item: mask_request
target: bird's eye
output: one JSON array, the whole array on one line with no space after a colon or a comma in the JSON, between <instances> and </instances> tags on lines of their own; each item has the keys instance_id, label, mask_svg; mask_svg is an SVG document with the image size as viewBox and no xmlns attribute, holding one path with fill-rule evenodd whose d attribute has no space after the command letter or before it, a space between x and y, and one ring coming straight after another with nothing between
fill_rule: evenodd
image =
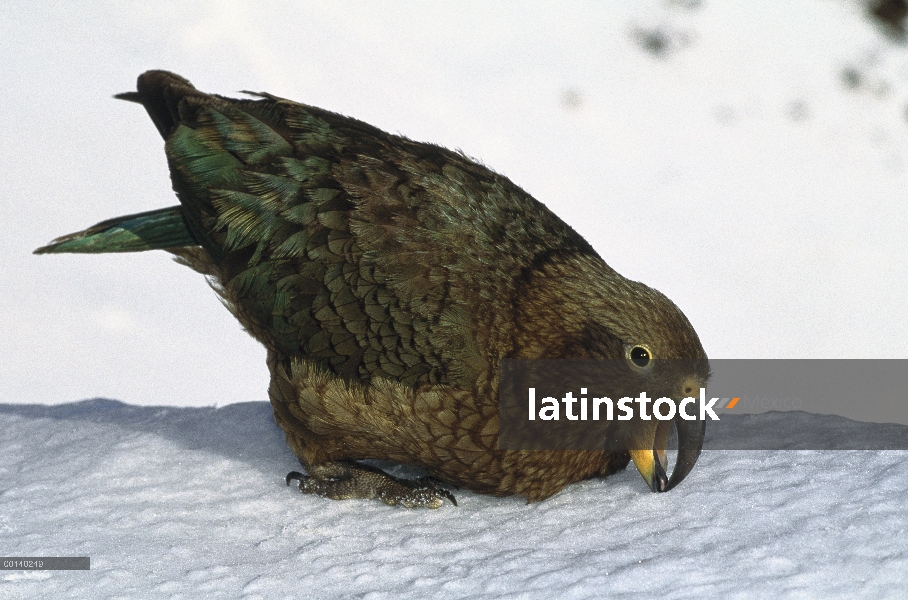
<instances>
[{"instance_id":1,"label":"bird's eye","mask_svg":"<svg viewBox=\"0 0 908 600\"><path fill-rule=\"evenodd\" d=\"M631 348L628 353L628 357L633 364L639 368L646 368L650 364L652 357L651 351L647 348L640 345L636 345Z\"/></svg>"}]
</instances>

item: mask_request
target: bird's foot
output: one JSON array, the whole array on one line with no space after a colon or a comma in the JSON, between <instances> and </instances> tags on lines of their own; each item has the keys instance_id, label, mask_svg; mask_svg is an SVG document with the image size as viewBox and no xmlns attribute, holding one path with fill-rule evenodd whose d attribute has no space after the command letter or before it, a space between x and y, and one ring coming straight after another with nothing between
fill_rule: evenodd
<instances>
[{"instance_id":1,"label":"bird's foot","mask_svg":"<svg viewBox=\"0 0 908 600\"><path fill-rule=\"evenodd\" d=\"M356 463L336 462L307 468L308 476L292 470L286 477L287 486L292 481L298 481L299 490L304 493L314 494L336 500L359 498L367 499L378 498L390 505L401 505L408 508L440 508L447 497L456 507L457 503L452 493L443 487L440 481L430 476L412 480L396 478L374 467Z\"/></svg>"}]
</instances>

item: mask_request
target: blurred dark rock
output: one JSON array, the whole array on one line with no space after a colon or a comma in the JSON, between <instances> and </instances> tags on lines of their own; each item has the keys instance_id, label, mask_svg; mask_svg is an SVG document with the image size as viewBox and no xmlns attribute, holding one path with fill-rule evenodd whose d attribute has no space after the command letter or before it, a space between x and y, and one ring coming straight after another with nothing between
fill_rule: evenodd
<instances>
[{"instance_id":1,"label":"blurred dark rock","mask_svg":"<svg viewBox=\"0 0 908 600\"><path fill-rule=\"evenodd\" d=\"M868 11L871 16L884 30L889 36L904 42L906 35L906 29L905 22L908 15L908 0L872 0L867 4Z\"/></svg>"}]
</instances>

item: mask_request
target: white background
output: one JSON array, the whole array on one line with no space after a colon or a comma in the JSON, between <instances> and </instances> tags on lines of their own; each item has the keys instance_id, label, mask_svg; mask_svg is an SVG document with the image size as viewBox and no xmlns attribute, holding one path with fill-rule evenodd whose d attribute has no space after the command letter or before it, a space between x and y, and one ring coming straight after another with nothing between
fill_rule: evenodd
<instances>
[{"instance_id":1,"label":"white background","mask_svg":"<svg viewBox=\"0 0 908 600\"><path fill-rule=\"evenodd\" d=\"M160 138L142 108L110 97L134 89L136 75L152 67L176 71L205 91L234 96L239 89L262 90L357 117L389 131L463 150L515 181L578 230L618 272L663 291L689 316L711 358L908 358L906 290L908 211L908 58L863 16L859 3L840 0L761 3L675 1L511 3L465 2L140 2L103 5L6 0L0 8L0 262L0 403L58 403L102 396L137 404L216 405L267 398L264 352L224 310L201 276L177 265L164 252L97 256L33 256L30 251L56 237L111 217L175 204ZM639 40L659 30L668 44L661 56L645 50ZM862 77L856 89L844 85L843 71L853 68Z\"/></svg>"}]
</instances>

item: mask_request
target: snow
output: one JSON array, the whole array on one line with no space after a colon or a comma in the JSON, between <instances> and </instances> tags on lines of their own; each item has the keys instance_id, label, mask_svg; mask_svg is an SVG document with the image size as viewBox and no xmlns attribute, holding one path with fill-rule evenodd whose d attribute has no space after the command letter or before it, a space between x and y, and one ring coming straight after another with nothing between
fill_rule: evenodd
<instances>
[{"instance_id":1,"label":"snow","mask_svg":"<svg viewBox=\"0 0 908 600\"><path fill-rule=\"evenodd\" d=\"M56 237L110 217L174 204L161 142L143 110L109 96L133 89L136 75L149 68L173 69L204 90L233 96L238 89L262 90L353 116L393 132L463 150L515 181L577 229L618 272L662 290L688 314L711 358L908 358L905 284L908 219L908 55L865 19L859 0L801 0L773 3L642 0L524 4L389 2L210 3L166 0L108 5L9 0L0 5L0 195L0 274L0 357L0 555L89 555L91 572L0 572L0 598L53 597L663 597L900 597L906 588L908 454L902 451L706 451L686 481L666 495L650 494L634 469L606 480L579 483L541 504L457 492L459 507L407 511L368 501L333 502L300 494L282 479L296 464L263 402L267 385L264 351L240 329L201 278L160 253L120 256L32 256L30 251ZM904 447L904 428L825 419L823 424L863 447ZM750 415L738 425L796 435L799 415Z\"/></svg>"},{"instance_id":2,"label":"snow","mask_svg":"<svg viewBox=\"0 0 908 600\"><path fill-rule=\"evenodd\" d=\"M30 556L63 555L91 556L91 571L49 572L0 571L0 598L45 597L202 597L533 598L537 597L594 598L900 597L908 567L908 515L903 502L908 490L908 462L905 451L705 451L691 475L672 492L653 495L633 468L610 478L573 484L551 499L529 505L519 498L495 498L457 490L458 508L448 504L437 510L407 510L368 500L332 501L302 494L284 484L284 474L297 466L264 402L239 403L219 408L131 406L106 399L54 406L0 404L0 544L7 553ZM880 425L852 423L852 429L868 435Z\"/></svg>"}]
</instances>

